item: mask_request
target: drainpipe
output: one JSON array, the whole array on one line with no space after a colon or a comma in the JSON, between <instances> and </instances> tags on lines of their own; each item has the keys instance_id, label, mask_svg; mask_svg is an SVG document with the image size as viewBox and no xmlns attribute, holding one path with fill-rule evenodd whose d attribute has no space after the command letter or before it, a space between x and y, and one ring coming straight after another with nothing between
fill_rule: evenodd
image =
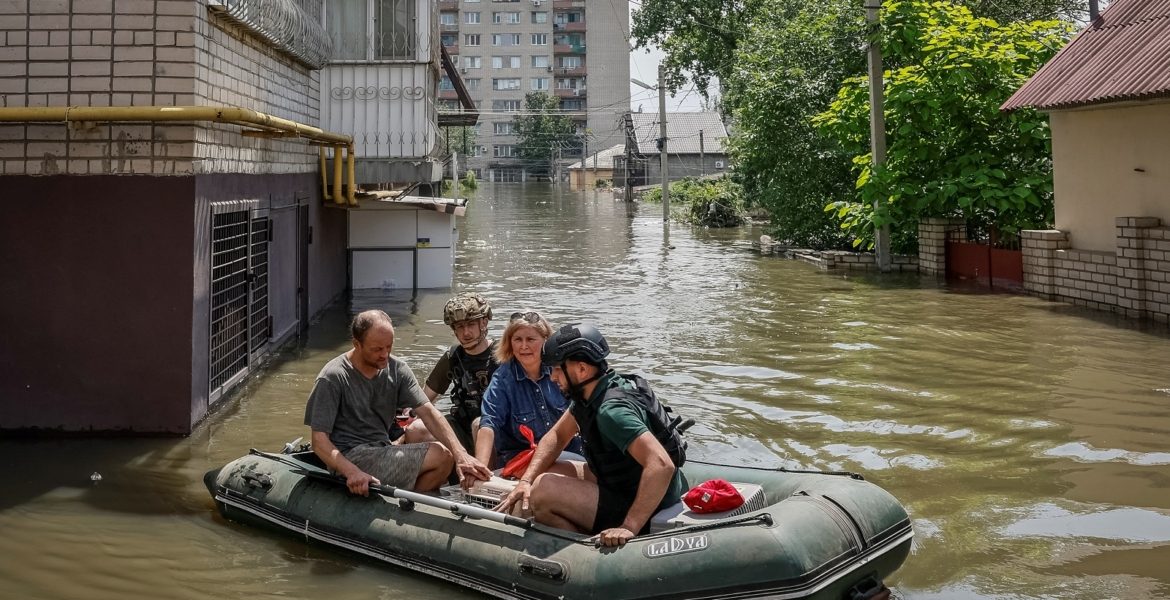
<instances>
[{"instance_id":1,"label":"drainpipe","mask_svg":"<svg viewBox=\"0 0 1170 600\"><path fill-rule=\"evenodd\" d=\"M319 169L321 176L321 182L323 199L330 202L333 198L330 192L327 170L327 153L325 146L321 145L319 148Z\"/></svg>"}]
</instances>

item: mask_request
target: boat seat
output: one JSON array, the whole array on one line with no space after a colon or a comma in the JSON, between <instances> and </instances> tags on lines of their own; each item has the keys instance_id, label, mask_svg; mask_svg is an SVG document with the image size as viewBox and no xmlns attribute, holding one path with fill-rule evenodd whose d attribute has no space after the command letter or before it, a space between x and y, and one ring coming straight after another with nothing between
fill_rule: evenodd
<instances>
[{"instance_id":1,"label":"boat seat","mask_svg":"<svg viewBox=\"0 0 1170 600\"><path fill-rule=\"evenodd\" d=\"M767 506L766 496L761 486L754 484L731 482L743 497L745 501L742 505L732 510L714 513L697 513L690 510L681 500L677 503L656 513L651 519L650 532L656 533L678 527L705 523L739 515L762 509Z\"/></svg>"}]
</instances>

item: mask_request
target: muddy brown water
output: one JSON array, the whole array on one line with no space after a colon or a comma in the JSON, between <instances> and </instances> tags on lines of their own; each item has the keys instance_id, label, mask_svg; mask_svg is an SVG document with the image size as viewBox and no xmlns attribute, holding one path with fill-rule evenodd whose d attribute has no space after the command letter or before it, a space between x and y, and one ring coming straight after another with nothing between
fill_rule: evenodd
<instances>
[{"instance_id":1,"label":"muddy brown water","mask_svg":"<svg viewBox=\"0 0 1170 600\"><path fill-rule=\"evenodd\" d=\"M918 537L907 564L888 581L900 598L1157 598L1170 594L1170 342L1165 330L1027 297L948 288L929 278L821 272L805 264L752 254L749 243L758 230L705 231L674 224L666 245L659 207L630 208L604 194L557 192L546 185L485 185L462 224L455 287L480 290L495 301L498 313L537 308L556 323L585 320L597 323L612 341L614 366L651 378L660 395L700 422L691 432L692 455L709 460L858 471L896 495L910 510ZM224 521L215 514L200 476L254 447L274 450L305 432L302 422L305 397L321 364L347 348L345 325L351 309L384 307L398 322L397 352L423 377L452 338L440 319L448 290L408 293L385 289L326 312L301 346L282 352L237 398L186 439L0 440L5 467L0 492L0 597L29 599L284 598L476 598L476 594L369 560Z\"/></svg>"}]
</instances>

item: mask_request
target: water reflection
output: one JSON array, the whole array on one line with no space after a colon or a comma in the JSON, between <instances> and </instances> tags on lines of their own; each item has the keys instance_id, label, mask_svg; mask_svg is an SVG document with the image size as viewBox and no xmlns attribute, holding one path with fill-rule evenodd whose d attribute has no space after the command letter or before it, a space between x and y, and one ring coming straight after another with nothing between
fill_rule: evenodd
<instances>
[{"instance_id":1,"label":"water reflection","mask_svg":"<svg viewBox=\"0 0 1170 600\"><path fill-rule=\"evenodd\" d=\"M665 232L656 205L641 214L602 193L557 192L542 186L488 185L481 189L461 227L456 289L478 289L494 300L499 314L537 308L557 324L585 320L600 325L614 346L613 365L648 377L661 395L700 423L690 430L694 457L745 464L859 470L907 503L919 532L912 558L891 582L902 598L1153 598L1170 593L1170 459L1164 439L1170 430L1170 340L1162 331L1032 298L950 291L929 278L820 272L806 265L750 253L754 230L708 231L673 224ZM302 346L286 351L240 397L185 440L0 441L7 481L0 488L0 585L10 597L65 598L181 598L268 596L355 598L474 598L474 594L348 555L219 520L199 480L203 472L255 447L276 448L301 434L305 397L320 366L345 348L348 312L373 307L387 309L397 324L396 350L422 377L452 340L440 314L450 290L362 295L323 316ZM104 476L96 487L88 478L96 470Z\"/></svg>"}]
</instances>

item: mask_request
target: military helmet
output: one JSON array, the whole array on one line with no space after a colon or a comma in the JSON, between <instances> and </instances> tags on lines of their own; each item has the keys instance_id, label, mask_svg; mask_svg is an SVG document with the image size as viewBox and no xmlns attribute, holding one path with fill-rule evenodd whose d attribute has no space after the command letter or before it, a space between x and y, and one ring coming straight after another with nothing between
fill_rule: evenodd
<instances>
[{"instance_id":1,"label":"military helmet","mask_svg":"<svg viewBox=\"0 0 1170 600\"><path fill-rule=\"evenodd\" d=\"M448 326L452 326L456 323L461 321L484 318L492 319L492 308L486 299L478 293L468 292L461 292L446 302L443 311L443 321Z\"/></svg>"},{"instance_id":2,"label":"military helmet","mask_svg":"<svg viewBox=\"0 0 1170 600\"><path fill-rule=\"evenodd\" d=\"M607 341L597 328L586 324L570 324L562 327L547 340L542 347L541 358L543 364L550 365L558 365L567 360L579 360L598 366L604 366L610 350Z\"/></svg>"}]
</instances>

